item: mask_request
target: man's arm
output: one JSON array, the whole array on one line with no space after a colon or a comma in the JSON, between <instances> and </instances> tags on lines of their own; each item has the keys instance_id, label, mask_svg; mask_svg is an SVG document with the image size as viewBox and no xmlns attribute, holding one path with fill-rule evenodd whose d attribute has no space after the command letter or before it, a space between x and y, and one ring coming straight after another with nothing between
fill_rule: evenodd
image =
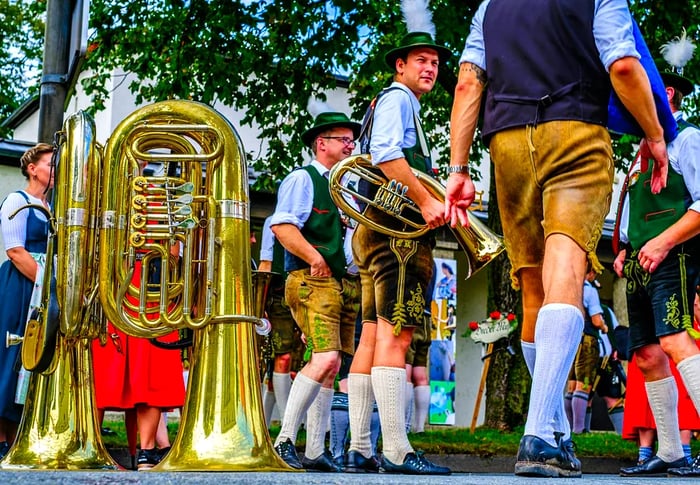
<instances>
[{"instance_id":1,"label":"man's arm","mask_svg":"<svg viewBox=\"0 0 700 485\"><path fill-rule=\"evenodd\" d=\"M468 166L471 147L476 129L483 91L486 83L486 76L485 71L474 64L468 62L460 65L460 71L451 114L450 140L451 146L451 166ZM458 220L464 227L468 227L467 211L474 199L475 191L473 183L468 173L454 173L449 176L446 190L445 211L445 218L449 220L452 227L455 227Z\"/></svg>"},{"instance_id":2,"label":"man's arm","mask_svg":"<svg viewBox=\"0 0 700 485\"><path fill-rule=\"evenodd\" d=\"M650 273L656 270L672 248L687 241L700 233L700 213L693 210L688 210L679 220L656 237L648 241L641 249L638 256L639 261L642 267Z\"/></svg>"},{"instance_id":3,"label":"man's arm","mask_svg":"<svg viewBox=\"0 0 700 485\"><path fill-rule=\"evenodd\" d=\"M432 229L439 227L445 223L444 214L444 207L442 203L432 196L428 190L417 178L413 173L405 157L379 163L377 166L389 180L395 180L408 188L406 195L415 202L421 211L421 214L427 225Z\"/></svg>"},{"instance_id":4,"label":"man's arm","mask_svg":"<svg viewBox=\"0 0 700 485\"><path fill-rule=\"evenodd\" d=\"M276 238L285 249L309 264L311 268L311 276L328 277L332 275L331 271L322 255L303 236L299 228L292 224L285 223L272 225L271 228Z\"/></svg>"},{"instance_id":5,"label":"man's arm","mask_svg":"<svg viewBox=\"0 0 700 485\"><path fill-rule=\"evenodd\" d=\"M622 57L611 64L609 69L612 86L625 107L639 124L645 134L645 138L640 149L647 158L653 158L656 162L653 169L651 185L652 193L659 193L666 185L668 166L668 157L663 128L659 122L649 80L645 70L638 59L634 57Z\"/></svg>"}]
</instances>

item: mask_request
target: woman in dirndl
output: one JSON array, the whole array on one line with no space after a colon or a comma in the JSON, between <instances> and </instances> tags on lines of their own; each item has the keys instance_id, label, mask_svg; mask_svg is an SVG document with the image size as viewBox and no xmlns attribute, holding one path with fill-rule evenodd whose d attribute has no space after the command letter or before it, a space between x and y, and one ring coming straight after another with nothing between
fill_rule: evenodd
<instances>
[{"instance_id":1,"label":"woman in dirndl","mask_svg":"<svg viewBox=\"0 0 700 485\"><path fill-rule=\"evenodd\" d=\"M30 204L41 206L50 209L46 199L46 193L53 185L53 145L40 143L25 152L20 161L21 171L28 181L26 188L9 194L0 206L0 223L3 239L8 260L0 266L0 293L4 302L0 307L0 338L4 341L7 333L23 336L27 319L32 307L39 307L48 232L48 221L45 213L34 208L22 208ZM21 369L20 346L0 345L0 459L6 454L15 438L23 407L23 397L22 388L18 389L18 381Z\"/></svg>"}]
</instances>

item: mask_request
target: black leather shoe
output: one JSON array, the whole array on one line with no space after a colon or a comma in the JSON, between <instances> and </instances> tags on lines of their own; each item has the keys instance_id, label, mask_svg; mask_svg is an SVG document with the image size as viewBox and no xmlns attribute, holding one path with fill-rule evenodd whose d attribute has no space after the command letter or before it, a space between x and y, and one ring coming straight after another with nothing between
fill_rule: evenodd
<instances>
[{"instance_id":1,"label":"black leather shoe","mask_svg":"<svg viewBox=\"0 0 700 485\"><path fill-rule=\"evenodd\" d=\"M138 452L137 459L137 470L142 471L147 470L152 468L160 462L161 458L159 454L157 449L154 448L150 449L142 449Z\"/></svg>"},{"instance_id":2,"label":"black leather shoe","mask_svg":"<svg viewBox=\"0 0 700 485\"><path fill-rule=\"evenodd\" d=\"M690 465L677 468L668 468L668 476L685 477L700 477L700 453L694 459Z\"/></svg>"},{"instance_id":3,"label":"black leather shoe","mask_svg":"<svg viewBox=\"0 0 700 485\"><path fill-rule=\"evenodd\" d=\"M400 466L393 463L385 457L382 457L380 472L394 474L421 475L450 475L451 471L449 468L440 466L433 463L426 459L421 452L416 453L408 453Z\"/></svg>"},{"instance_id":4,"label":"black leather shoe","mask_svg":"<svg viewBox=\"0 0 700 485\"><path fill-rule=\"evenodd\" d=\"M531 435L524 435L520 442L515 469L515 474L521 476L544 477L569 477L576 478L581 476L581 468L580 463L573 455L573 450L569 451L568 444L563 443L558 446L552 446L539 437Z\"/></svg>"},{"instance_id":5,"label":"black leather shoe","mask_svg":"<svg viewBox=\"0 0 700 485\"><path fill-rule=\"evenodd\" d=\"M275 450L285 463L291 467L297 469L304 469L300 461L296 452L296 448L289 438L276 446L275 445Z\"/></svg>"},{"instance_id":6,"label":"black leather shoe","mask_svg":"<svg viewBox=\"0 0 700 485\"><path fill-rule=\"evenodd\" d=\"M580 460L576 457L575 452L575 444L570 438L569 440L565 440L560 443L562 450L567 454L569 459L576 469L581 470L581 464Z\"/></svg>"},{"instance_id":7,"label":"black leather shoe","mask_svg":"<svg viewBox=\"0 0 700 485\"><path fill-rule=\"evenodd\" d=\"M305 456L302 458L301 463L304 469L324 472L339 473L343 471L342 467L337 465L333 460L332 456L328 450L325 450L317 459L309 459Z\"/></svg>"},{"instance_id":8,"label":"black leather shoe","mask_svg":"<svg viewBox=\"0 0 700 485\"><path fill-rule=\"evenodd\" d=\"M630 467L620 469L619 475L627 477L630 476L661 476L666 475L669 469L675 469L687 467L687 460L683 457L672 462L667 462L655 455L641 464Z\"/></svg>"},{"instance_id":9,"label":"black leather shoe","mask_svg":"<svg viewBox=\"0 0 700 485\"><path fill-rule=\"evenodd\" d=\"M0 459L1 461L8 452L10 448L10 444L6 441L2 441L4 442L0 442Z\"/></svg>"},{"instance_id":10,"label":"black leather shoe","mask_svg":"<svg viewBox=\"0 0 700 485\"><path fill-rule=\"evenodd\" d=\"M378 459L374 456L367 458L362 455L359 451L352 450L347 453L345 464L345 471L351 473L361 473L365 472L374 473L378 473L380 465Z\"/></svg>"}]
</instances>

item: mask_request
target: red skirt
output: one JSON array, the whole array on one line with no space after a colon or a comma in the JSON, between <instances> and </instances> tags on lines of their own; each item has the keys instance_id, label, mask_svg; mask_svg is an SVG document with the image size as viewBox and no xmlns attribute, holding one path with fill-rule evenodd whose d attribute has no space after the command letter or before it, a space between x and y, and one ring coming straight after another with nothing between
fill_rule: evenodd
<instances>
[{"instance_id":1,"label":"red skirt","mask_svg":"<svg viewBox=\"0 0 700 485\"><path fill-rule=\"evenodd\" d=\"M134 408L137 404L167 409L182 407L184 403L185 391L181 351L164 349L155 346L148 339L128 336L109 322L106 346L102 346L97 338L92 344L96 407L100 409L121 410ZM179 336L176 330L158 340L164 342L178 341ZM137 263L132 280L132 284L139 284L141 264ZM135 299L129 298L135 303Z\"/></svg>"},{"instance_id":2,"label":"red skirt","mask_svg":"<svg viewBox=\"0 0 700 485\"><path fill-rule=\"evenodd\" d=\"M639 429L656 429L655 421L648 402L643 374L636 364L634 357L629 360L627 375L627 385L626 389L623 428L622 435L623 439L634 441L638 440ZM677 384L679 400L678 404L679 430L700 430L700 418L678 372L674 363L670 361L671 370Z\"/></svg>"}]
</instances>

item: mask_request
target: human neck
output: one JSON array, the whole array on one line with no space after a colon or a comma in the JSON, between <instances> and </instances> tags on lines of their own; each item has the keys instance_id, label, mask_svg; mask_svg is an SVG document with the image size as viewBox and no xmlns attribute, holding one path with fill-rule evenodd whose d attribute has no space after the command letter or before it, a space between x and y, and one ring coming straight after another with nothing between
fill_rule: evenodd
<instances>
[{"instance_id":1,"label":"human neck","mask_svg":"<svg viewBox=\"0 0 700 485\"><path fill-rule=\"evenodd\" d=\"M45 194L45 187L34 184L30 182L25 191L32 196L39 199L44 203L46 199Z\"/></svg>"}]
</instances>

